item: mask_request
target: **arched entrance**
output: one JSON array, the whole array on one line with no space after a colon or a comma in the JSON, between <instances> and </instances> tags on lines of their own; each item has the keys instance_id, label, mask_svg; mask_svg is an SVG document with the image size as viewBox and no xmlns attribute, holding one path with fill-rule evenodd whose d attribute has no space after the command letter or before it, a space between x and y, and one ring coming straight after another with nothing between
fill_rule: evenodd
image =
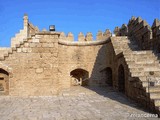
<instances>
[{"instance_id":1,"label":"arched entrance","mask_svg":"<svg viewBox=\"0 0 160 120\"><path fill-rule=\"evenodd\" d=\"M70 72L71 80L71 85L78 85L87 86L88 84L89 72L83 69L76 69Z\"/></svg>"},{"instance_id":2,"label":"arched entrance","mask_svg":"<svg viewBox=\"0 0 160 120\"><path fill-rule=\"evenodd\" d=\"M107 84L111 86L113 85L112 76L112 69L109 67L108 66L105 70L106 78L106 82L105 80L106 84Z\"/></svg>"},{"instance_id":3,"label":"arched entrance","mask_svg":"<svg viewBox=\"0 0 160 120\"><path fill-rule=\"evenodd\" d=\"M125 92L125 74L123 65L120 65L118 69L118 88L120 92Z\"/></svg>"},{"instance_id":4,"label":"arched entrance","mask_svg":"<svg viewBox=\"0 0 160 120\"><path fill-rule=\"evenodd\" d=\"M0 68L0 95L5 95L9 93L9 73L6 71Z\"/></svg>"}]
</instances>

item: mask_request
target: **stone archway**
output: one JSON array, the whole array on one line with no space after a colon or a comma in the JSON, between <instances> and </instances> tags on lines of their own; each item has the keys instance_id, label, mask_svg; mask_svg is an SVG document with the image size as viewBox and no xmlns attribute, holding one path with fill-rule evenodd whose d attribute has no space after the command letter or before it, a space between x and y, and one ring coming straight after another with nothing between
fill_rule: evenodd
<instances>
[{"instance_id":1,"label":"stone archway","mask_svg":"<svg viewBox=\"0 0 160 120\"><path fill-rule=\"evenodd\" d=\"M120 92L125 92L125 74L123 65L121 64L118 68L118 88Z\"/></svg>"},{"instance_id":2,"label":"stone archway","mask_svg":"<svg viewBox=\"0 0 160 120\"><path fill-rule=\"evenodd\" d=\"M6 71L0 68L0 95L5 95L9 94L9 73Z\"/></svg>"},{"instance_id":3,"label":"stone archway","mask_svg":"<svg viewBox=\"0 0 160 120\"><path fill-rule=\"evenodd\" d=\"M70 72L71 80L71 85L78 85L87 86L89 81L88 80L89 76L89 72L83 69L76 69Z\"/></svg>"}]
</instances>

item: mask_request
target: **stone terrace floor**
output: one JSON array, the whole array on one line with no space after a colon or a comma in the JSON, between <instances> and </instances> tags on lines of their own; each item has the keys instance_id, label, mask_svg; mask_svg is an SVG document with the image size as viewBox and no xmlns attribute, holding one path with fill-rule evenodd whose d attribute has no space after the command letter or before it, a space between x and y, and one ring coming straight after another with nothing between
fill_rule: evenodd
<instances>
[{"instance_id":1,"label":"stone terrace floor","mask_svg":"<svg viewBox=\"0 0 160 120\"><path fill-rule=\"evenodd\" d=\"M157 120L160 118L150 117L143 117L143 116L151 114L143 109L141 109L132 101L127 99L127 97L121 93L119 93L108 87L108 88L104 87L100 88L97 87L93 89L91 87L90 89L76 86L68 90L63 91L59 96L55 96L35 97L30 97L26 98L24 97L20 97L0 96L0 120L140 120ZM142 115L141 118L137 116ZM131 115L135 115L134 117Z\"/></svg>"}]
</instances>

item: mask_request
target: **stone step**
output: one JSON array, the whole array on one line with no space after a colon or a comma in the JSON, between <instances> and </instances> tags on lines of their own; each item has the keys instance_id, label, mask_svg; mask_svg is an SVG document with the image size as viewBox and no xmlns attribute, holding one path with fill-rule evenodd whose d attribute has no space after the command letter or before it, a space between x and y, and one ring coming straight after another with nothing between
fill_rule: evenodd
<instances>
[{"instance_id":1,"label":"stone step","mask_svg":"<svg viewBox=\"0 0 160 120\"><path fill-rule=\"evenodd\" d=\"M144 79L144 81L140 81L142 82L142 86L146 88L147 90L149 86L149 83L146 78L146 82Z\"/></svg>"},{"instance_id":2,"label":"stone step","mask_svg":"<svg viewBox=\"0 0 160 120\"><path fill-rule=\"evenodd\" d=\"M132 49L132 53L135 54L152 54L154 53L150 50L137 50L133 51Z\"/></svg>"},{"instance_id":3,"label":"stone step","mask_svg":"<svg viewBox=\"0 0 160 120\"><path fill-rule=\"evenodd\" d=\"M12 51L15 51L17 48L16 47L12 47Z\"/></svg>"},{"instance_id":4,"label":"stone step","mask_svg":"<svg viewBox=\"0 0 160 120\"><path fill-rule=\"evenodd\" d=\"M0 60L4 60L5 59L3 54L0 55Z\"/></svg>"},{"instance_id":5,"label":"stone step","mask_svg":"<svg viewBox=\"0 0 160 120\"><path fill-rule=\"evenodd\" d=\"M131 53L136 54L153 54L153 52L151 51L134 51Z\"/></svg>"},{"instance_id":6,"label":"stone step","mask_svg":"<svg viewBox=\"0 0 160 120\"><path fill-rule=\"evenodd\" d=\"M146 77L144 76L150 76L150 71L130 71L133 78L134 77L144 77L142 76ZM151 71L154 72L154 76L156 77L160 76L160 71Z\"/></svg>"},{"instance_id":7,"label":"stone step","mask_svg":"<svg viewBox=\"0 0 160 120\"><path fill-rule=\"evenodd\" d=\"M144 82L147 81L147 77L145 76L141 76L139 77L140 81L143 81L141 82L145 81Z\"/></svg>"},{"instance_id":8,"label":"stone step","mask_svg":"<svg viewBox=\"0 0 160 120\"><path fill-rule=\"evenodd\" d=\"M122 53L122 50L114 50L116 54L118 54Z\"/></svg>"},{"instance_id":9,"label":"stone step","mask_svg":"<svg viewBox=\"0 0 160 120\"><path fill-rule=\"evenodd\" d=\"M131 57L129 56L138 57L142 57L140 56L149 57L155 57L155 55L153 54L141 54L131 53L134 51L130 50L126 49L128 50L123 51L124 56L128 57L126 56Z\"/></svg>"},{"instance_id":10,"label":"stone step","mask_svg":"<svg viewBox=\"0 0 160 120\"><path fill-rule=\"evenodd\" d=\"M137 58L144 57L144 58L147 57L147 58L152 57L157 57L153 54L132 54L132 51L128 50L124 51L123 52L125 57L129 57L132 56Z\"/></svg>"},{"instance_id":11,"label":"stone step","mask_svg":"<svg viewBox=\"0 0 160 120\"><path fill-rule=\"evenodd\" d=\"M127 42L122 42L112 41L113 44L117 46L122 46L123 45L128 46L129 43Z\"/></svg>"},{"instance_id":12,"label":"stone step","mask_svg":"<svg viewBox=\"0 0 160 120\"><path fill-rule=\"evenodd\" d=\"M153 100L155 105L156 106L160 106L160 99L155 99Z\"/></svg>"},{"instance_id":13,"label":"stone step","mask_svg":"<svg viewBox=\"0 0 160 120\"><path fill-rule=\"evenodd\" d=\"M5 56L3 57L5 57L9 55L8 50L7 53L2 54Z\"/></svg>"},{"instance_id":14,"label":"stone step","mask_svg":"<svg viewBox=\"0 0 160 120\"><path fill-rule=\"evenodd\" d=\"M14 36L18 39L19 37L20 39L22 35L18 33Z\"/></svg>"},{"instance_id":15,"label":"stone step","mask_svg":"<svg viewBox=\"0 0 160 120\"><path fill-rule=\"evenodd\" d=\"M145 66L142 64L135 64L135 62L132 62L128 63L127 61L128 66L130 69L133 68L143 68Z\"/></svg>"},{"instance_id":16,"label":"stone step","mask_svg":"<svg viewBox=\"0 0 160 120\"><path fill-rule=\"evenodd\" d=\"M147 62L149 63L144 63L140 64L139 62L137 63L134 61L127 61L127 64L132 67L134 68L137 67L139 68L139 66L142 67L146 68L147 67L152 67L150 68L154 67L159 68L160 67L159 64L159 62L158 64L156 60L154 63L151 63Z\"/></svg>"},{"instance_id":17,"label":"stone step","mask_svg":"<svg viewBox=\"0 0 160 120\"><path fill-rule=\"evenodd\" d=\"M158 86L150 86L148 90L150 91L148 92L160 92L160 85L156 85Z\"/></svg>"},{"instance_id":18,"label":"stone step","mask_svg":"<svg viewBox=\"0 0 160 120\"><path fill-rule=\"evenodd\" d=\"M159 77L160 75L160 71L144 71L144 76L150 76L150 72L154 72L154 75L152 76L157 77Z\"/></svg>"},{"instance_id":19,"label":"stone step","mask_svg":"<svg viewBox=\"0 0 160 120\"><path fill-rule=\"evenodd\" d=\"M19 46L20 48L20 43L18 43L14 45L18 48Z\"/></svg>"},{"instance_id":20,"label":"stone step","mask_svg":"<svg viewBox=\"0 0 160 120\"><path fill-rule=\"evenodd\" d=\"M133 77L137 77L144 76L144 72L138 72L130 71L131 73L132 78Z\"/></svg>"},{"instance_id":21,"label":"stone step","mask_svg":"<svg viewBox=\"0 0 160 120\"><path fill-rule=\"evenodd\" d=\"M116 39L111 41L114 43L118 43L121 44L126 43L130 43L130 41L128 40L122 39L124 40Z\"/></svg>"},{"instance_id":22,"label":"stone step","mask_svg":"<svg viewBox=\"0 0 160 120\"><path fill-rule=\"evenodd\" d=\"M130 71L132 75L136 73L143 73L144 76L144 72L141 72L144 70L137 70L133 68L134 69L130 69Z\"/></svg>"},{"instance_id":23,"label":"stone step","mask_svg":"<svg viewBox=\"0 0 160 120\"><path fill-rule=\"evenodd\" d=\"M23 39L23 42L27 42L28 39Z\"/></svg>"},{"instance_id":24,"label":"stone step","mask_svg":"<svg viewBox=\"0 0 160 120\"><path fill-rule=\"evenodd\" d=\"M157 61L157 58L153 56L152 57L148 57L147 55L147 57L141 56L142 57L138 56L140 57L134 57L134 58L136 62L143 61Z\"/></svg>"},{"instance_id":25,"label":"stone step","mask_svg":"<svg viewBox=\"0 0 160 120\"><path fill-rule=\"evenodd\" d=\"M138 64L152 64L157 63L155 64L159 63L159 61L151 60L136 60L135 63Z\"/></svg>"},{"instance_id":26,"label":"stone step","mask_svg":"<svg viewBox=\"0 0 160 120\"><path fill-rule=\"evenodd\" d=\"M159 86L160 88L159 84L160 86L160 77L156 77L148 76L142 76L138 78L143 82L148 82L146 83L150 82L150 86L153 87L153 81L154 83L154 87ZM151 86L151 84L152 84L152 85Z\"/></svg>"},{"instance_id":27,"label":"stone step","mask_svg":"<svg viewBox=\"0 0 160 120\"><path fill-rule=\"evenodd\" d=\"M142 67L138 67L140 68L130 68L131 71L143 71L145 69Z\"/></svg>"},{"instance_id":28,"label":"stone step","mask_svg":"<svg viewBox=\"0 0 160 120\"><path fill-rule=\"evenodd\" d=\"M10 54L13 52L11 48L8 52Z\"/></svg>"},{"instance_id":29,"label":"stone step","mask_svg":"<svg viewBox=\"0 0 160 120\"><path fill-rule=\"evenodd\" d=\"M132 50L130 49L123 49L123 51L124 55L128 55L129 53L129 56L132 52Z\"/></svg>"},{"instance_id":30,"label":"stone step","mask_svg":"<svg viewBox=\"0 0 160 120\"><path fill-rule=\"evenodd\" d=\"M156 63L153 64L143 64L144 68L150 68L154 67L159 68L160 66L159 62L158 64Z\"/></svg>"},{"instance_id":31,"label":"stone step","mask_svg":"<svg viewBox=\"0 0 160 120\"><path fill-rule=\"evenodd\" d=\"M121 42L123 41L114 40L113 39L112 44L121 45L127 45L127 47L129 43L130 42L126 41Z\"/></svg>"},{"instance_id":32,"label":"stone step","mask_svg":"<svg viewBox=\"0 0 160 120\"><path fill-rule=\"evenodd\" d=\"M141 64L135 63L135 61L126 61L128 66L128 68L132 69L133 68L138 68L136 69L140 68L144 68L145 71L159 71L160 67L160 65L156 63L147 63L143 64L145 63Z\"/></svg>"},{"instance_id":33,"label":"stone step","mask_svg":"<svg viewBox=\"0 0 160 120\"><path fill-rule=\"evenodd\" d=\"M118 46L114 46L114 50L117 51L123 51L123 48L122 48Z\"/></svg>"},{"instance_id":34,"label":"stone step","mask_svg":"<svg viewBox=\"0 0 160 120\"><path fill-rule=\"evenodd\" d=\"M153 99L160 99L160 92L151 92L150 94L150 98Z\"/></svg>"},{"instance_id":35,"label":"stone step","mask_svg":"<svg viewBox=\"0 0 160 120\"><path fill-rule=\"evenodd\" d=\"M160 67L159 66L153 67L148 67L144 66L144 71L159 71L160 73Z\"/></svg>"},{"instance_id":36,"label":"stone step","mask_svg":"<svg viewBox=\"0 0 160 120\"><path fill-rule=\"evenodd\" d=\"M139 61L137 62L136 60L135 64L144 64L142 65L151 64L159 64L159 61L155 60L157 61L149 60L151 61L148 60L146 61Z\"/></svg>"},{"instance_id":37,"label":"stone step","mask_svg":"<svg viewBox=\"0 0 160 120\"><path fill-rule=\"evenodd\" d=\"M125 58L125 61L128 62L135 62L135 60L131 58Z\"/></svg>"},{"instance_id":38,"label":"stone step","mask_svg":"<svg viewBox=\"0 0 160 120\"><path fill-rule=\"evenodd\" d=\"M154 57L146 57L142 56L141 58L139 57L129 56L131 57L128 56L127 58L125 55L125 60L128 61L142 62L145 61L143 62L150 61L158 61L155 63L159 63L159 61Z\"/></svg>"}]
</instances>

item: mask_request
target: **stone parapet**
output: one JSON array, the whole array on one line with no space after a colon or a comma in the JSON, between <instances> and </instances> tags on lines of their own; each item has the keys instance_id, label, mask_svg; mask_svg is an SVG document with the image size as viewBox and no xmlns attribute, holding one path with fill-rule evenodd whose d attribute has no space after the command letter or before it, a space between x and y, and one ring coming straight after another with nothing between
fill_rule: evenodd
<instances>
[{"instance_id":1,"label":"stone parapet","mask_svg":"<svg viewBox=\"0 0 160 120\"><path fill-rule=\"evenodd\" d=\"M87 33L85 36L81 31L78 35L78 41L78 42L82 42L95 41L105 40L112 36L112 34L110 30L109 29L105 29L107 30L103 33L102 31L98 31L97 35L96 36L96 40L94 40L93 35L91 32L87 32ZM70 31L67 36L66 36L64 32L61 32L60 35L60 40L61 38L64 42L65 40L68 41L77 41L77 40L74 39L74 36Z\"/></svg>"},{"instance_id":2,"label":"stone parapet","mask_svg":"<svg viewBox=\"0 0 160 120\"><path fill-rule=\"evenodd\" d=\"M104 44L111 41L109 40L111 39L105 39L107 40L95 41L88 41L78 42L74 41L70 42L72 41L59 40L58 43L63 45L72 46L86 46L99 45Z\"/></svg>"}]
</instances>

